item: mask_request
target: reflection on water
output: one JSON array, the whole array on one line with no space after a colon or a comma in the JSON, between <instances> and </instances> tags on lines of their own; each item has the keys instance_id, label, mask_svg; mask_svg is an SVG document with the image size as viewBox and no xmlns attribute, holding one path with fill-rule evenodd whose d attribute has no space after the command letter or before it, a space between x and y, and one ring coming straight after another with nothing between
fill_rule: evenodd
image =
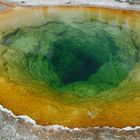
<instances>
[{"instance_id":1,"label":"reflection on water","mask_svg":"<svg viewBox=\"0 0 140 140\"><path fill-rule=\"evenodd\" d=\"M140 29L139 24L140 22L139 13L126 11L113 10L94 8L83 8L77 7L73 8L63 7L57 7L53 8L17 8L9 12L0 15L0 45L0 77L0 89L1 93L0 102L8 108L18 114L26 114L38 121L41 124L60 124L72 127L103 126L106 125L118 127L122 127L130 125L139 125L140 123L138 118L140 114L138 110L139 106L140 92L139 83L140 79L139 76L140 69L139 65ZM132 103L134 110L127 110L128 106L131 108Z\"/></svg>"}]
</instances>

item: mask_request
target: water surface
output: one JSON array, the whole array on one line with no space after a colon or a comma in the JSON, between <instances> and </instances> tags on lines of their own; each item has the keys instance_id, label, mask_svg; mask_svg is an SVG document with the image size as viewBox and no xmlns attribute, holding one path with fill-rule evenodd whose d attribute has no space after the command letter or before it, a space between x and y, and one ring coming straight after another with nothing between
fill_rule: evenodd
<instances>
[{"instance_id":1,"label":"water surface","mask_svg":"<svg viewBox=\"0 0 140 140\"><path fill-rule=\"evenodd\" d=\"M140 117L139 107L140 95L140 66L139 62L140 46L140 13L138 12L115 10L96 8L68 7L52 7L50 8L16 8L10 11L0 14L0 99L0 103L18 115L25 114L33 118L40 124L46 125L49 124L59 124L70 127L106 126L120 127L140 125L139 117Z\"/></svg>"}]
</instances>

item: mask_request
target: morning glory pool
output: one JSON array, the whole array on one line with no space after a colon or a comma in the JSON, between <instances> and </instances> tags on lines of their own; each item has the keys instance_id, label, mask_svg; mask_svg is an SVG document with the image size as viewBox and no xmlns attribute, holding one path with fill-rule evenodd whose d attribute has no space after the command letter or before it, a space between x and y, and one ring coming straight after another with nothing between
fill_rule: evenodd
<instances>
[{"instance_id":1,"label":"morning glory pool","mask_svg":"<svg viewBox=\"0 0 140 140\"><path fill-rule=\"evenodd\" d=\"M140 125L140 114L139 110L140 106L140 25L140 12L114 10L101 8L79 7L57 7L19 8L20 7L0 14L0 104L11 110L17 115L27 115L36 120L40 124L44 125L57 124L69 127L109 126L117 127L134 126Z\"/></svg>"}]
</instances>

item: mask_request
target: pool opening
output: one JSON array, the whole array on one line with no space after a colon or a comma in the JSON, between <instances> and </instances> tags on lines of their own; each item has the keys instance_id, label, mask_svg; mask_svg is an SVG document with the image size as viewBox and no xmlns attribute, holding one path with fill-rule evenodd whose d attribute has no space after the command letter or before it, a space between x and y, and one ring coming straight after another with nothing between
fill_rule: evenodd
<instances>
[{"instance_id":1,"label":"pool opening","mask_svg":"<svg viewBox=\"0 0 140 140\"><path fill-rule=\"evenodd\" d=\"M75 21L72 25L68 25L62 22L58 24L55 22L49 22L40 26L23 28L18 29L11 31L5 35L3 37L1 41L8 48L9 54L15 52L18 59L20 63L15 68L17 71L21 69L17 68L20 67L26 72L23 73L36 80L43 82L48 85L52 88L57 90L66 89L67 91L72 90L81 93L82 90L86 95L89 89L89 95L92 89L94 94L96 88L98 92L99 91L108 89L119 85L126 77L131 68L133 67L136 61L137 51L132 39L128 31L122 28L121 31L119 27L94 21L95 22L75 23ZM4 61L10 61L13 65L17 64L16 60L17 59L13 60L9 59ZM113 31L119 33L114 35ZM106 28L102 28L102 26L106 26ZM122 42L119 42L121 38ZM11 70L14 70L13 66Z\"/></svg>"},{"instance_id":2,"label":"pool opening","mask_svg":"<svg viewBox=\"0 0 140 140\"><path fill-rule=\"evenodd\" d=\"M54 46L53 53L53 55L51 59L51 62L54 68L54 70L63 82L65 84L69 84L73 82L80 81L84 81L88 79L91 74L95 73L100 66L101 64L98 63L95 58L88 56L88 53L84 52L84 50L82 49L77 51L77 52L72 50L71 48L67 47L67 45L63 46L60 44L56 44L58 45Z\"/></svg>"}]
</instances>

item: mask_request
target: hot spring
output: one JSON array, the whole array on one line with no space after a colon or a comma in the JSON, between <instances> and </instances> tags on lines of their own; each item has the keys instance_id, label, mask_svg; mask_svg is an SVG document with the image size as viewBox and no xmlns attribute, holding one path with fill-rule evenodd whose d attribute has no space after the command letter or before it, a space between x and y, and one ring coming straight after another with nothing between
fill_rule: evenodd
<instances>
[{"instance_id":1,"label":"hot spring","mask_svg":"<svg viewBox=\"0 0 140 140\"><path fill-rule=\"evenodd\" d=\"M99 8L79 7L40 7L38 8L16 8L0 14L0 104L11 110L17 115L27 115L36 120L38 124L47 125L57 124L69 127L109 126L117 127L134 126L140 125L140 110L140 49L140 12L115 10Z\"/></svg>"}]
</instances>

